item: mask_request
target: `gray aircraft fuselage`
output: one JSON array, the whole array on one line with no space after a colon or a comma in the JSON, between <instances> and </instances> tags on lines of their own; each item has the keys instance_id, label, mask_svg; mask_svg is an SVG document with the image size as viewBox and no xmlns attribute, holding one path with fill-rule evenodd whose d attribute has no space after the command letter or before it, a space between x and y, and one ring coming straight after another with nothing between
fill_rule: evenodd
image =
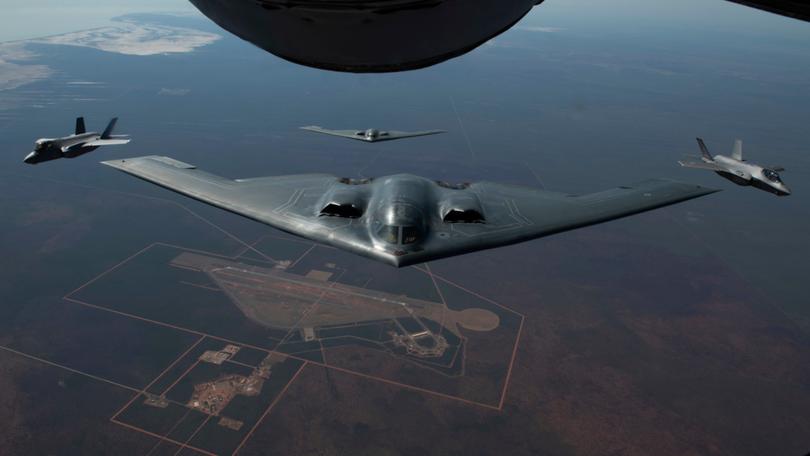
<instances>
[{"instance_id":1,"label":"gray aircraft fuselage","mask_svg":"<svg viewBox=\"0 0 810 456\"><path fill-rule=\"evenodd\" d=\"M378 140L382 136L387 136L387 132L381 132L376 129L368 129L358 134L358 135L363 137L364 140L371 142Z\"/></svg>"},{"instance_id":2,"label":"gray aircraft fuselage","mask_svg":"<svg viewBox=\"0 0 810 456\"><path fill-rule=\"evenodd\" d=\"M783 170L779 167L766 167L746 161L743 157L741 140L736 140L732 151L731 156L719 155L712 156L701 138L696 138L702 154L699 160L687 159L679 161L680 165L685 167L710 170L724 178L742 186L750 186L781 196L790 195L790 190L782 181L778 171Z\"/></svg>"},{"instance_id":3,"label":"gray aircraft fuselage","mask_svg":"<svg viewBox=\"0 0 810 456\"><path fill-rule=\"evenodd\" d=\"M85 144L95 141L101 138L101 134L96 132L88 132L86 133L58 138L41 138L36 141L34 150L25 157L24 162L30 164L35 164L47 161L63 158L74 158L92 151L100 146L85 146Z\"/></svg>"},{"instance_id":4,"label":"gray aircraft fuselage","mask_svg":"<svg viewBox=\"0 0 810 456\"><path fill-rule=\"evenodd\" d=\"M759 165L738 160L722 155L714 155L714 163L726 169L714 171L719 175L739 185L746 186L751 186L781 196L787 196L791 193L788 187L782 182L781 178L777 172Z\"/></svg>"},{"instance_id":5,"label":"gray aircraft fuselage","mask_svg":"<svg viewBox=\"0 0 810 456\"><path fill-rule=\"evenodd\" d=\"M24 163L33 164L64 158L74 158L95 150L101 146L127 144L130 140L124 135L112 135L118 119L112 118L103 133L86 132L84 117L78 117L76 121L76 125L74 133L68 136L57 138L41 138L35 141L35 149L24 158Z\"/></svg>"}]
</instances>

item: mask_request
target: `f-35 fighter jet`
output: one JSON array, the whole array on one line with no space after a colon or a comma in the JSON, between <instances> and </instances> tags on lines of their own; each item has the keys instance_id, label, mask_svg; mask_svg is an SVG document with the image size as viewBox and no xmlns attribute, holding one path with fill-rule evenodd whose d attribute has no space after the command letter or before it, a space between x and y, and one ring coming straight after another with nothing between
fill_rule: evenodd
<instances>
[{"instance_id":1,"label":"f-35 fighter jet","mask_svg":"<svg viewBox=\"0 0 810 456\"><path fill-rule=\"evenodd\" d=\"M369 142L373 142L386 141L414 137L432 135L446 132L443 130L434 130L410 132L394 131L381 131L376 129L358 130L333 130L325 129L319 126L307 126L300 129L336 136L337 136Z\"/></svg>"},{"instance_id":2,"label":"f-35 fighter jet","mask_svg":"<svg viewBox=\"0 0 810 456\"><path fill-rule=\"evenodd\" d=\"M742 140L736 140L730 157L722 155L712 156L701 138L696 138L702 154L700 161L688 159L678 162L682 166L692 168L707 169L713 171L719 175L739 185L750 186L781 196L786 196L790 194L790 190L782 181L778 172L785 169L781 167L765 167L744 161L742 154Z\"/></svg>"},{"instance_id":3,"label":"f-35 fighter jet","mask_svg":"<svg viewBox=\"0 0 810 456\"><path fill-rule=\"evenodd\" d=\"M102 134L94 132L86 132L84 118L79 116L76 120L75 133L69 136L58 138L43 138L36 140L34 150L25 157L24 163L33 164L63 158L74 158L94 150L101 146L128 144L131 140L125 135L111 135L118 119L113 117Z\"/></svg>"},{"instance_id":4,"label":"f-35 fighter jet","mask_svg":"<svg viewBox=\"0 0 810 456\"><path fill-rule=\"evenodd\" d=\"M146 156L135 158L101 162L132 175L203 202L252 219L293 234L355 253L398 267L521 242L631 215L709 194L717 191L695 185L666 180L650 180L601 192L577 196L524 187L485 182L475 183L451 184L406 174L401 174L371 179L351 179L322 174L295 175L232 180L198 170L195 166L166 157Z\"/></svg>"}]
</instances>

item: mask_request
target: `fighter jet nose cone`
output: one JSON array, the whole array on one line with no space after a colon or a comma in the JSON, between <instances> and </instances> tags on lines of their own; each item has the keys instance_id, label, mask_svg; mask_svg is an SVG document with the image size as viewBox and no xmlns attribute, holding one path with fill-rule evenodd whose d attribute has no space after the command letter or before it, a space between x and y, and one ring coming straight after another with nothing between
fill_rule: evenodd
<instances>
[{"instance_id":1,"label":"fighter jet nose cone","mask_svg":"<svg viewBox=\"0 0 810 456\"><path fill-rule=\"evenodd\" d=\"M31 152L23 159L24 163L29 164L35 164L37 155L35 152Z\"/></svg>"},{"instance_id":2,"label":"fighter jet nose cone","mask_svg":"<svg viewBox=\"0 0 810 456\"><path fill-rule=\"evenodd\" d=\"M296 0L190 0L200 11L226 30L284 59L312 67L346 72L386 72L408 70L429 66L466 53L508 29L542 0L373 0Z\"/></svg>"}]
</instances>

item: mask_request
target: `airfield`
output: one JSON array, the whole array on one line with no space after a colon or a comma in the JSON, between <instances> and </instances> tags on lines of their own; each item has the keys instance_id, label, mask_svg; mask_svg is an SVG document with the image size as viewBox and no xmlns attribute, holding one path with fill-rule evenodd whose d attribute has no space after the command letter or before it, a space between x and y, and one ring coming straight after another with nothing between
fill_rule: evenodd
<instances>
[{"instance_id":1,"label":"airfield","mask_svg":"<svg viewBox=\"0 0 810 456\"><path fill-rule=\"evenodd\" d=\"M163 328L191 338L187 347L144 387L126 387L136 393L109 418L112 423L159 439L157 446L188 449L205 454L236 454L301 374L308 368L323 368L484 409L501 410L505 399L524 316L433 273L427 265L411 268L402 280L391 281L389 267L378 274L361 259L329 247L271 234L263 236L232 257L155 242L124 259L63 297L68 302ZM401 293L407 287L414 297Z\"/></svg>"}]
</instances>

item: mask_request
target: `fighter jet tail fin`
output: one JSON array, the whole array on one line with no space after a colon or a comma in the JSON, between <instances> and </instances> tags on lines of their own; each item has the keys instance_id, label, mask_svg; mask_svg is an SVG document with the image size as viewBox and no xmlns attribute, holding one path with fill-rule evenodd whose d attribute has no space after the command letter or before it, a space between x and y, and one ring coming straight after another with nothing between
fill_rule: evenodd
<instances>
[{"instance_id":1,"label":"fighter jet tail fin","mask_svg":"<svg viewBox=\"0 0 810 456\"><path fill-rule=\"evenodd\" d=\"M696 138L697 141L700 148L703 159L706 160L713 161L713 158L705 144L702 138Z\"/></svg>"},{"instance_id":2,"label":"fighter jet tail fin","mask_svg":"<svg viewBox=\"0 0 810 456\"><path fill-rule=\"evenodd\" d=\"M734 144L731 155L734 159L739 161L743 161L742 152L742 142L740 139L736 139Z\"/></svg>"},{"instance_id":3,"label":"fighter jet tail fin","mask_svg":"<svg viewBox=\"0 0 810 456\"><path fill-rule=\"evenodd\" d=\"M77 118L76 119L75 130L75 134L77 135L82 134L86 132L85 122L83 117L79 117Z\"/></svg>"},{"instance_id":4,"label":"fighter jet tail fin","mask_svg":"<svg viewBox=\"0 0 810 456\"><path fill-rule=\"evenodd\" d=\"M118 119L117 117L113 118L112 118L104 131L101 136L101 139L110 139L112 133L114 129Z\"/></svg>"}]
</instances>

